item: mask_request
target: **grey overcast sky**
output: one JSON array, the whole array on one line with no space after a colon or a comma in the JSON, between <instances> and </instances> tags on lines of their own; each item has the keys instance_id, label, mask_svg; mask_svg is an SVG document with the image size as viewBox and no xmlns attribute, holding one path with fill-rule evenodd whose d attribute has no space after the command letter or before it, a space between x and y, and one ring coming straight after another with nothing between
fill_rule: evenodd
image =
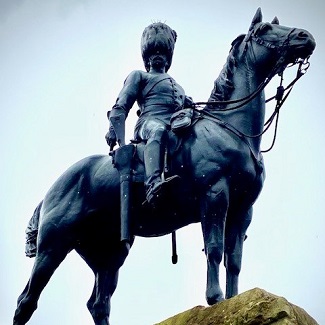
<instances>
[{"instance_id":1,"label":"grey overcast sky","mask_svg":"<svg viewBox=\"0 0 325 325\"><path fill-rule=\"evenodd\" d=\"M197 102L206 100L225 61L233 39L240 34L246 33L257 7L262 7L265 21L271 21L276 14L282 25L305 28L314 34L317 44L308 73L297 84L281 112L277 142L274 150L265 155L267 177L263 191L255 206L253 219L244 248L243 268L240 277L240 293L256 286L283 297L303 308L321 324L325 324L325 290L324 271L325 267L324 174L325 162L324 147L324 78L325 74L324 55L325 9L322 0L222 1L214 0L190 1L68 0L31 1L19 0L0 0L0 104L0 124L1 165L0 200L1 204L0 243L1 266L0 271L0 325L10 325L17 300L28 279L34 261L24 256L24 231L34 209L54 181L65 169L78 160L89 155L108 152L104 137L107 130L106 112L113 104L126 76L133 70L143 68L140 52L140 39L143 29L153 21L164 21L177 31L178 35L172 67L169 72ZM174 267L170 261L170 237L147 239L138 238L120 274L119 286L112 300L111 321L113 325L147 325L155 323L197 305L205 305L206 266L199 224L178 230L179 263ZM61 265L42 294L39 305L29 325L93 324L86 306L93 284L93 274L76 253L72 252ZM135 119L135 113L129 117L128 131L130 139ZM267 95L273 95L277 85L273 83L267 88ZM263 139L263 147L267 147L271 140L271 133Z\"/></svg>"}]
</instances>

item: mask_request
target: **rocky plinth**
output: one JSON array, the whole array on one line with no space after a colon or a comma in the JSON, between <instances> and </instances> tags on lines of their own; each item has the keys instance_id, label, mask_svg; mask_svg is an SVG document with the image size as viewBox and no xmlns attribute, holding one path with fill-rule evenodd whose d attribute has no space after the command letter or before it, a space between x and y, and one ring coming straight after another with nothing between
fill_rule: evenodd
<instances>
[{"instance_id":1,"label":"rocky plinth","mask_svg":"<svg viewBox=\"0 0 325 325\"><path fill-rule=\"evenodd\" d=\"M268 324L279 325L318 325L318 323L301 308L290 303L284 298L272 294L258 288L255 288L230 299L219 303L210 307L197 306L187 311L183 312L155 325L232 325L264 325Z\"/></svg>"}]
</instances>

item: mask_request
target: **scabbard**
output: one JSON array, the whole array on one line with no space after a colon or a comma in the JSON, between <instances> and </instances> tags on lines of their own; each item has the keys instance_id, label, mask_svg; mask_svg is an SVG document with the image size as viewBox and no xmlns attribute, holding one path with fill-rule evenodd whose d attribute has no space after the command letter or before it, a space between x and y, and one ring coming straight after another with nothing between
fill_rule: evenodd
<instances>
[{"instance_id":1,"label":"scabbard","mask_svg":"<svg viewBox=\"0 0 325 325\"><path fill-rule=\"evenodd\" d=\"M132 179L131 175L132 159L134 152L135 148L133 144L129 144L123 146L119 148L114 152L113 163L119 172L120 176L120 208L121 230L121 241L131 241L132 234L131 233L131 199L132 195L131 191L132 187Z\"/></svg>"},{"instance_id":2,"label":"scabbard","mask_svg":"<svg viewBox=\"0 0 325 325\"><path fill-rule=\"evenodd\" d=\"M120 210L121 218L121 241L126 241L130 242L131 238L130 229L131 219L130 221L131 207L131 174L125 174L120 176L120 192L121 212Z\"/></svg>"}]
</instances>

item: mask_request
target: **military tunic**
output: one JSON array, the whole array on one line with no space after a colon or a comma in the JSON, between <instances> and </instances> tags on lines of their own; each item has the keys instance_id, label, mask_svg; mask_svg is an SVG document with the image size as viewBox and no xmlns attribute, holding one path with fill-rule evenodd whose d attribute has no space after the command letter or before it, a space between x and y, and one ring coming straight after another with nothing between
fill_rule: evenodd
<instances>
[{"instance_id":1,"label":"military tunic","mask_svg":"<svg viewBox=\"0 0 325 325\"><path fill-rule=\"evenodd\" d=\"M158 120L168 127L170 123L170 118L172 114L183 107L186 99L185 93L182 87L171 77L167 73L161 74L153 74L138 70L134 71L128 76L113 108L121 108L128 114L136 100L139 107L138 114L139 118L135 127L135 135L145 121L152 119Z\"/></svg>"}]
</instances>

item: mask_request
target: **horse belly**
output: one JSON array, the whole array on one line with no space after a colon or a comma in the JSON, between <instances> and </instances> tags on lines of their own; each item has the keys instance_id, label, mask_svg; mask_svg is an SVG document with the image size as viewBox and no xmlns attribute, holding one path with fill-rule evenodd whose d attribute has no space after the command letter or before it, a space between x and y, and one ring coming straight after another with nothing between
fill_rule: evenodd
<instances>
[{"instance_id":1,"label":"horse belly","mask_svg":"<svg viewBox=\"0 0 325 325\"><path fill-rule=\"evenodd\" d=\"M132 223L135 235L143 237L153 237L162 236L172 232L173 231L193 223L200 221L197 202L184 183L184 179L182 177L182 181L171 189L169 193L165 193L163 204L158 206L157 208L153 208L147 204L143 204L145 197L145 191L142 183L138 183L134 184L133 191L132 209L131 214Z\"/></svg>"}]
</instances>

